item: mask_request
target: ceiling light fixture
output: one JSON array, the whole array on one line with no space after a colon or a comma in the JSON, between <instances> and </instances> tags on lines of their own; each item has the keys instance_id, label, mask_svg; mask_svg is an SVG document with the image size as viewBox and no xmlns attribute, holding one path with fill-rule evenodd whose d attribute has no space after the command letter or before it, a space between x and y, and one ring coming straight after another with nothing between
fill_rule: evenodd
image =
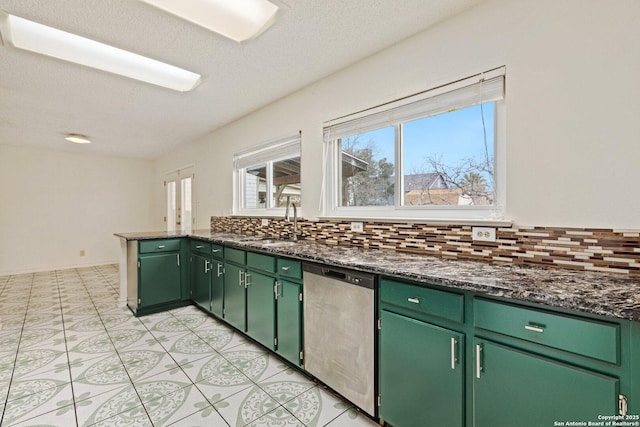
<instances>
[{"instance_id":1,"label":"ceiling light fixture","mask_svg":"<svg viewBox=\"0 0 640 427\"><path fill-rule=\"evenodd\" d=\"M165 0L140 0L142 1L207 29L239 42L255 37L270 27L274 20L278 7L267 0L191 0L187 1Z\"/></svg>"},{"instance_id":2,"label":"ceiling light fixture","mask_svg":"<svg viewBox=\"0 0 640 427\"><path fill-rule=\"evenodd\" d=\"M0 31L5 42L17 48L72 62L182 92L193 90L200 82L200 75L159 61L76 35L8 14L0 10Z\"/></svg>"},{"instance_id":3,"label":"ceiling light fixture","mask_svg":"<svg viewBox=\"0 0 640 427\"><path fill-rule=\"evenodd\" d=\"M91 143L91 139L90 141L87 136L79 134L69 134L64 138L68 141L78 144L87 144Z\"/></svg>"}]
</instances>

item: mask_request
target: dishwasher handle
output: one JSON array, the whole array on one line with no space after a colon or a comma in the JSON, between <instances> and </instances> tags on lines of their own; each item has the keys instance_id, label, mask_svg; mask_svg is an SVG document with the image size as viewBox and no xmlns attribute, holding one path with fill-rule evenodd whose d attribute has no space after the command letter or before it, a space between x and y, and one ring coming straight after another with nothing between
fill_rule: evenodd
<instances>
[{"instance_id":1,"label":"dishwasher handle","mask_svg":"<svg viewBox=\"0 0 640 427\"><path fill-rule=\"evenodd\" d=\"M345 272L337 271L332 269L326 268L322 268L322 275L326 277L329 277L344 281L347 277L347 275Z\"/></svg>"}]
</instances>

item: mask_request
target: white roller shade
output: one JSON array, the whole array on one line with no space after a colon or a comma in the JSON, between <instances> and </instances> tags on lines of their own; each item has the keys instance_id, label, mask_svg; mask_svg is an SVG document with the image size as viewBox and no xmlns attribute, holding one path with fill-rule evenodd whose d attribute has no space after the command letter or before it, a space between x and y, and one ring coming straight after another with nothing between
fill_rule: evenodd
<instances>
[{"instance_id":1,"label":"white roller shade","mask_svg":"<svg viewBox=\"0 0 640 427\"><path fill-rule=\"evenodd\" d=\"M234 163L236 169L243 169L252 166L262 164L268 161L275 161L288 158L300 156L301 150L301 142L300 131L285 137L279 138L268 143L234 154Z\"/></svg>"},{"instance_id":2,"label":"white roller shade","mask_svg":"<svg viewBox=\"0 0 640 427\"><path fill-rule=\"evenodd\" d=\"M435 115L488 102L502 100L504 96L504 70L501 75L492 77L488 79L483 75L470 78L464 80L400 100L389 103L355 114L330 121L325 124L325 140L332 140L374 130L404 122Z\"/></svg>"}]
</instances>

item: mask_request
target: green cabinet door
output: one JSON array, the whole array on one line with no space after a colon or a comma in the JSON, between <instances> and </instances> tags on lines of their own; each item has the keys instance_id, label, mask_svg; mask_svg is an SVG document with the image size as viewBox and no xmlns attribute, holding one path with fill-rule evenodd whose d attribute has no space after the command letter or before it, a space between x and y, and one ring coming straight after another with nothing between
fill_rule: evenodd
<instances>
[{"instance_id":1,"label":"green cabinet door","mask_svg":"<svg viewBox=\"0 0 640 427\"><path fill-rule=\"evenodd\" d=\"M181 273L178 253L159 253L155 254L147 254L139 256L139 307L146 307L169 302L178 301L181 299Z\"/></svg>"},{"instance_id":2,"label":"green cabinet door","mask_svg":"<svg viewBox=\"0 0 640 427\"><path fill-rule=\"evenodd\" d=\"M211 307L210 311L217 316L221 318L223 317L223 303L224 267L223 262L215 259L213 261L213 268L211 272L211 282L210 295Z\"/></svg>"},{"instance_id":3,"label":"green cabinet door","mask_svg":"<svg viewBox=\"0 0 640 427\"><path fill-rule=\"evenodd\" d=\"M617 402L619 391L619 383L618 379L579 368L491 342L477 338L474 344L475 356L473 402L474 427L505 427L509 426L528 427L553 426L555 422L577 421L596 422L599 415L614 415L618 413Z\"/></svg>"},{"instance_id":4,"label":"green cabinet door","mask_svg":"<svg viewBox=\"0 0 640 427\"><path fill-rule=\"evenodd\" d=\"M211 309L211 304L210 287L212 274L211 269L212 263L210 258L196 254L192 254L192 280L191 297L196 304L208 311Z\"/></svg>"},{"instance_id":5,"label":"green cabinet door","mask_svg":"<svg viewBox=\"0 0 640 427\"><path fill-rule=\"evenodd\" d=\"M379 410L380 418L396 427L438 427L442 426L453 427L464 425L464 368L463 363L464 335L456 332L384 310L381 313L379 384L381 403Z\"/></svg>"},{"instance_id":6,"label":"green cabinet door","mask_svg":"<svg viewBox=\"0 0 640 427\"><path fill-rule=\"evenodd\" d=\"M249 270L247 273L247 331L248 335L271 350L275 350L275 305L274 292L275 278L271 277Z\"/></svg>"},{"instance_id":7,"label":"green cabinet door","mask_svg":"<svg viewBox=\"0 0 640 427\"><path fill-rule=\"evenodd\" d=\"M240 267L234 264L224 263L225 274L224 285L224 318L227 322L243 332L246 332L246 298L245 277L246 271L244 267Z\"/></svg>"},{"instance_id":8,"label":"green cabinet door","mask_svg":"<svg viewBox=\"0 0 640 427\"><path fill-rule=\"evenodd\" d=\"M300 353L302 349L302 303L300 299L302 285L284 280L279 280L277 287L277 298L276 302L277 306L277 318L276 322L277 328L277 353L294 364L300 366L301 362Z\"/></svg>"}]
</instances>

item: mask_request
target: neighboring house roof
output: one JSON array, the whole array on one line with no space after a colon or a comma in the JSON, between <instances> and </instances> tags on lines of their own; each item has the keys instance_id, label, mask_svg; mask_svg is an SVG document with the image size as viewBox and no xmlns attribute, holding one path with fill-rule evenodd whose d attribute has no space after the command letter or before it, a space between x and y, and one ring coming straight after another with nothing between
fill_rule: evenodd
<instances>
[{"instance_id":1,"label":"neighboring house roof","mask_svg":"<svg viewBox=\"0 0 640 427\"><path fill-rule=\"evenodd\" d=\"M438 173L423 173L419 174L404 175L404 190L405 192L438 189L447 189L448 187L442 175Z\"/></svg>"}]
</instances>

